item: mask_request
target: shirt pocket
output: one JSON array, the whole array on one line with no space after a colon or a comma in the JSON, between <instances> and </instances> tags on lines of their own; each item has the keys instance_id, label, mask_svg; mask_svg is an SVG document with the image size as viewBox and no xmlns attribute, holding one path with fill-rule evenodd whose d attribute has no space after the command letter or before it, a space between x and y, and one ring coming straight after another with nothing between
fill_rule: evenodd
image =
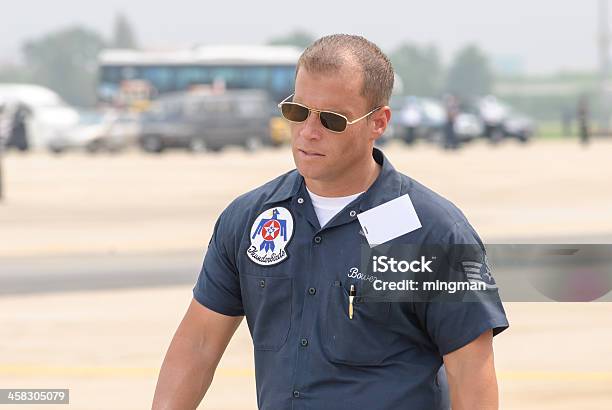
<instances>
[{"instance_id":1,"label":"shirt pocket","mask_svg":"<svg viewBox=\"0 0 612 410\"><path fill-rule=\"evenodd\" d=\"M290 330L292 309L292 278L287 277L251 275L243 274L241 283L244 300L244 305L247 322L253 341L255 350L264 350L277 351L285 344Z\"/></svg>"},{"instance_id":2,"label":"shirt pocket","mask_svg":"<svg viewBox=\"0 0 612 410\"><path fill-rule=\"evenodd\" d=\"M349 292L350 284L344 284L338 280L332 284L325 311L324 336L324 346L332 362L350 365L379 365L389 353L389 348L398 336L385 326L389 318L390 308L390 302L379 302L365 301L359 297L359 288L353 304L354 310L353 318L349 319Z\"/></svg>"}]
</instances>

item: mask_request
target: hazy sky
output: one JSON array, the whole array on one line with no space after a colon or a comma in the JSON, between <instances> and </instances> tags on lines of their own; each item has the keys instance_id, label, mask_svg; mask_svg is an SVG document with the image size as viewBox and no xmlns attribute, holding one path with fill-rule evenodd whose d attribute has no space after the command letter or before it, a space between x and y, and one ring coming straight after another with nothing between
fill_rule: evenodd
<instances>
[{"instance_id":1,"label":"hazy sky","mask_svg":"<svg viewBox=\"0 0 612 410\"><path fill-rule=\"evenodd\" d=\"M249 44L263 43L269 38L297 28L305 29L317 35L341 32L361 34L380 45L387 52L403 41L436 44L447 61L458 49L467 43L476 42L491 55L503 58L521 58L528 73L546 73L564 69L594 69L597 64L597 0L497 0L357 1L324 0L284 1L255 0L239 1L174 0L166 2L147 0L119 0L97 1L56 0L48 2L28 0L3 2L0 24L0 62L15 61L20 54L19 49L23 41L68 25L83 24L109 36L116 11L123 11L132 22L142 46L187 46L193 44Z\"/></svg>"}]
</instances>

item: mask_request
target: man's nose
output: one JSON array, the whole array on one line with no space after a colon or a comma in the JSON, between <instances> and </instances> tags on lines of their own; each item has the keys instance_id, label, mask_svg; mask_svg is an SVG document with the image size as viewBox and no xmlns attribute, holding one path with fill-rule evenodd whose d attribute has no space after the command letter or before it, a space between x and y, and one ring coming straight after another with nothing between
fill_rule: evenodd
<instances>
[{"instance_id":1,"label":"man's nose","mask_svg":"<svg viewBox=\"0 0 612 410\"><path fill-rule=\"evenodd\" d=\"M311 139L320 139L322 136L322 125L319 118L319 114L316 112L310 112L309 116L304 122L299 132L300 137Z\"/></svg>"}]
</instances>

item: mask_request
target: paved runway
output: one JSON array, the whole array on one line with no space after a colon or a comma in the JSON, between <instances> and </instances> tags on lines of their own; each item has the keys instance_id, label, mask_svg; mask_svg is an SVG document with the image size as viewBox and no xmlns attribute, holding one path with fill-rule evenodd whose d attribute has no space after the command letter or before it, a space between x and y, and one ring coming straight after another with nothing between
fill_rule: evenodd
<instances>
[{"instance_id":1,"label":"paved runway","mask_svg":"<svg viewBox=\"0 0 612 410\"><path fill-rule=\"evenodd\" d=\"M146 254L86 254L37 257L2 257L0 272L0 295L46 293L74 291L116 289L194 284L200 269L204 251L185 251L177 252Z\"/></svg>"},{"instance_id":2,"label":"paved runway","mask_svg":"<svg viewBox=\"0 0 612 410\"><path fill-rule=\"evenodd\" d=\"M43 154L7 156L4 164L6 200L0 206L0 388L71 387L72 408L83 410L150 408L157 372L171 337L191 298L191 291L217 215L234 197L292 168L291 154L283 148L250 154L234 150L215 155L191 155L179 152L154 157L133 152L115 156L68 155L58 158ZM475 143L458 152L446 152L421 144L408 148L392 144L384 150L396 168L435 190L458 205L487 243L612 243L611 141L595 141L586 149L573 141L535 141L525 146L508 142L495 147ZM495 339L496 366L499 376L502 410L596 410L612 408L612 303L505 303L511 327ZM209 394L200 409L241 410L256 408L251 339L244 320L221 363Z\"/></svg>"}]
</instances>

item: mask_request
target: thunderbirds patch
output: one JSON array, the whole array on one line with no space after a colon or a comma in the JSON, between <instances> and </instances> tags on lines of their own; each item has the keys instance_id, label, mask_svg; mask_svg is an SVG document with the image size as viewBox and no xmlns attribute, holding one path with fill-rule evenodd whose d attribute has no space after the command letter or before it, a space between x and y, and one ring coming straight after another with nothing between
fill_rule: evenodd
<instances>
[{"instance_id":1,"label":"thunderbirds patch","mask_svg":"<svg viewBox=\"0 0 612 410\"><path fill-rule=\"evenodd\" d=\"M263 212L255 219L250 232L251 245L247 250L248 257L254 262L263 266L268 266L278 264L288 257L286 247L292 237L294 227L292 214L285 207L274 207Z\"/></svg>"}]
</instances>

